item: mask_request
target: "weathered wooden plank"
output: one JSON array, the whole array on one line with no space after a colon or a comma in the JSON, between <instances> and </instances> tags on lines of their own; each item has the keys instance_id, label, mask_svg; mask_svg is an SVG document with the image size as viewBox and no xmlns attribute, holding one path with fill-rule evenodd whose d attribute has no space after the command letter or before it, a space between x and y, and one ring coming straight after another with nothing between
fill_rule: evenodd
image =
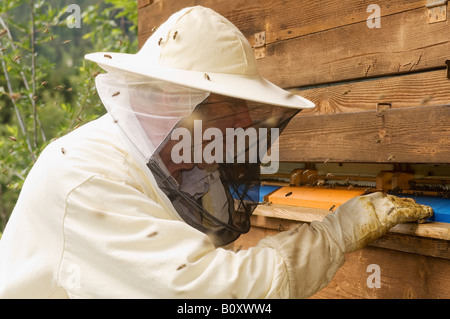
<instances>
[{"instance_id":1,"label":"weathered wooden plank","mask_svg":"<svg viewBox=\"0 0 450 319\"><path fill-rule=\"evenodd\" d=\"M367 8L375 2L370 0L332 0L324 1L320 3L309 1L288 1L280 5L280 1L275 0L264 2L264 13L266 24L266 42L271 43L294 38L328 30L351 24L360 23L367 23L367 20L373 11ZM380 9L380 17L382 21L385 17L403 12L425 7L427 2L423 0L391 1L382 0L376 2Z\"/></svg>"},{"instance_id":2,"label":"weathered wooden plank","mask_svg":"<svg viewBox=\"0 0 450 319\"><path fill-rule=\"evenodd\" d=\"M369 245L376 247L384 248L421 255L446 259L450 264L450 247L448 240L437 239L422 237L398 234L399 233L390 232Z\"/></svg>"},{"instance_id":3,"label":"weathered wooden plank","mask_svg":"<svg viewBox=\"0 0 450 319\"><path fill-rule=\"evenodd\" d=\"M329 285L310 298L442 298L450 298L450 260L448 260L448 241L434 240L427 238L419 238L408 236L401 238L396 234L389 234L369 246L355 252L346 254L346 262L338 271ZM277 234L280 230L267 228L264 224L262 228L253 226L249 233L242 235L234 244L235 249L247 249L255 246L263 237ZM373 274L368 267L370 265L378 265L380 272L380 289L366 284L373 281L368 277ZM288 229L299 222L295 222L291 225L284 223L279 225ZM278 221L269 221L268 225L277 226ZM442 258L430 257L430 255L440 256L445 253L446 259ZM402 249L409 249L410 252L399 251Z\"/></svg>"},{"instance_id":4,"label":"weathered wooden plank","mask_svg":"<svg viewBox=\"0 0 450 319\"><path fill-rule=\"evenodd\" d=\"M155 1L151 0L138 0L137 2L137 6L139 10L140 9L153 3Z\"/></svg>"},{"instance_id":5,"label":"weathered wooden plank","mask_svg":"<svg viewBox=\"0 0 450 319\"><path fill-rule=\"evenodd\" d=\"M450 244L448 224L442 223L431 223L424 228L428 228L432 233L427 234L423 237L413 231L406 231L410 224L400 224L392 228L387 234L370 244L372 246L383 248L392 249L399 251L446 259L450 261ZM258 215L251 216L252 227L268 230L281 231L289 230L303 223L297 220L291 220L283 218L277 218ZM247 241L251 236L255 237L255 233L250 233L242 236L238 241ZM249 240L253 242L257 241L256 237ZM262 239L262 237L257 238Z\"/></svg>"},{"instance_id":6,"label":"weathered wooden plank","mask_svg":"<svg viewBox=\"0 0 450 319\"><path fill-rule=\"evenodd\" d=\"M157 2L140 10L139 27L139 34L141 46L150 33L152 29L164 21L172 13L184 7L199 4L212 8L228 18L251 40L255 33L266 30L266 58L258 60L258 66L262 74L270 80L283 87L296 87L324 83L336 82L358 78L364 78L444 67L450 50L450 27L448 21L428 25L427 17L426 0L414 0L395 2L384 0L377 3L381 9L381 28L368 28L366 20L370 14L366 10L371 1L342 1L332 0L321 2L320 6L309 1L246 1L238 0L232 1L192 0L180 1L170 0Z\"/></svg>"},{"instance_id":7,"label":"weathered wooden plank","mask_svg":"<svg viewBox=\"0 0 450 319\"><path fill-rule=\"evenodd\" d=\"M154 7L140 11L139 34L143 40L150 35L153 27L162 23L173 13L185 7L199 5L211 8L226 17L238 27L252 43L254 33L266 31L266 40L268 44L306 35L360 22L366 22L371 12L367 12L368 7L374 1L366 0L330 0L322 2L321 5L310 1L296 1L290 0L281 2L277 0L266 1L258 0L242 1L238 0L226 1L202 0L168 0L164 1L140 0L142 2L156 3ZM380 9L381 18L406 11L425 7L426 0L414 0L400 1L393 3L387 0L381 0L376 2Z\"/></svg>"},{"instance_id":8,"label":"weathered wooden plank","mask_svg":"<svg viewBox=\"0 0 450 319\"><path fill-rule=\"evenodd\" d=\"M316 84L337 82L355 79L361 79L386 75L406 73L414 71L432 69L438 67L444 67L450 51L450 26L448 21L440 23L428 24L425 8L421 8L385 17L382 20L382 27L378 29L371 29L367 27L366 22L362 22L267 45L266 52L266 58L258 60L258 66L261 74L282 87L296 87Z\"/></svg>"},{"instance_id":9,"label":"weathered wooden plank","mask_svg":"<svg viewBox=\"0 0 450 319\"><path fill-rule=\"evenodd\" d=\"M437 240L408 236L400 236L396 234L388 234L376 242L354 253L346 254L346 261L343 267L339 269L336 275L328 286L311 298L448 298L450 294L450 260L448 260L448 241ZM254 226L249 233L241 236L235 243L235 249L247 249L255 246L263 237L277 234L279 230ZM374 264L379 266L381 278L381 288L375 288L367 286L367 280L371 272L367 272L368 266ZM447 256L444 258L438 258L429 256ZM287 229L292 226L282 224ZM268 222L269 226L276 221Z\"/></svg>"},{"instance_id":10,"label":"weathered wooden plank","mask_svg":"<svg viewBox=\"0 0 450 319\"><path fill-rule=\"evenodd\" d=\"M450 298L450 261L443 259L423 256L374 247L367 247L354 253L346 254L346 262L338 271L329 285L314 295L312 298L351 298L412 299L445 299ZM374 272L368 265L376 265L380 272L380 288L373 287L373 277L369 278Z\"/></svg>"},{"instance_id":11,"label":"weathered wooden plank","mask_svg":"<svg viewBox=\"0 0 450 319\"><path fill-rule=\"evenodd\" d=\"M444 105L380 110L381 112L373 111L305 117L297 116L288 125L280 137L280 161L303 162L342 162L417 163L450 163L450 106Z\"/></svg>"},{"instance_id":12,"label":"weathered wooden plank","mask_svg":"<svg viewBox=\"0 0 450 319\"><path fill-rule=\"evenodd\" d=\"M411 223L400 224L393 227L390 231L399 234L404 234L414 236L424 237L445 240L450 241L450 223L432 222L434 223L427 223L423 224Z\"/></svg>"},{"instance_id":13,"label":"weathered wooden plank","mask_svg":"<svg viewBox=\"0 0 450 319\"><path fill-rule=\"evenodd\" d=\"M159 25L166 21L169 16L183 8L198 5L210 8L222 15L226 17L238 27L246 36L250 37L255 33L255 30L263 30L265 26L264 13L265 1L261 0L253 0L249 1L241 0L224 1L210 0L167 0L163 1L156 1L150 6L139 10L138 29L139 45L142 46L147 38L151 35L151 31L154 27Z\"/></svg>"},{"instance_id":14,"label":"weathered wooden plank","mask_svg":"<svg viewBox=\"0 0 450 319\"><path fill-rule=\"evenodd\" d=\"M321 221L332 211L328 210L314 209L312 208L270 204L272 205L259 205L255 210L251 218L253 226L269 228L280 231L290 229L300 223L308 223L314 221ZM407 223L399 224L390 229L390 233L395 234L434 239L450 242L450 224L437 222L419 224L417 223ZM450 251L447 251L445 256L450 260Z\"/></svg>"},{"instance_id":15,"label":"weathered wooden plank","mask_svg":"<svg viewBox=\"0 0 450 319\"><path fill-rule=\"evenodd\" d=\"M389 105L393 108L446 104L450 102L450 81L447 77L446 70L433 71L376 79L357 81L334 85L328 85L302 90L292 90L292 92L300 95L312 101L316 104L316 108L302 111L302 116L375 110L379 104L384 105Z\"/></svg>"}]
</instances>

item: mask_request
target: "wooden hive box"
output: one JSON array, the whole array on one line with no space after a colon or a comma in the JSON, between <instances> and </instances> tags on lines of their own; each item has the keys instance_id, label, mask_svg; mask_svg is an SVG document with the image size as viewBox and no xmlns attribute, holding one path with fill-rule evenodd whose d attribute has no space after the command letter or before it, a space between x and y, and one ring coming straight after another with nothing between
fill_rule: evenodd
<instances>
[{"instance_id":1,"label":"wooden hive box","mask_svg":"<svg viewBox=\"0 0 450 319\"><path fill-rule=\"evenodd\" d=\"M313 163L363 163L369 165L392 165L396 167L418 163L445 166L450 164L450 7L448 1L418 0L392 1L332 0L317 2L302 0L269 1L255 0L246 1L238 0L221 1L203 0L139 0L139 41L141 46L153 31L173 13L187 6L200 5L211 8L226 17L240 29L254 47L260 73L275 84L316 102L316 109L304 111L294 118L280 137L280 159L289 163L304 163L308 168ZM313 298L450 298L450 223L430 223L421 225L411 224L399 225L381 239L358 252L347 254L345 263L328 286L316 294ZM263 212L252 217L253 226L250 232L239 239L236 244L245 248L250 247L263 237L289 228L298 223L309 222L295 214L276 215ZM374 267L378 265L381 287L375 287L369 283Z\"/></svg>"}]
</instances>

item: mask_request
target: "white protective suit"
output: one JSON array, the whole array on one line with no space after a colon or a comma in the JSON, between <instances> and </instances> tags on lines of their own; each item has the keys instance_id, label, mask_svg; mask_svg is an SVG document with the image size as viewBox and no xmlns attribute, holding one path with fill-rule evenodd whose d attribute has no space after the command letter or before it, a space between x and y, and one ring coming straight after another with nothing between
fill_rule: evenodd
<instances>
[{"instance_id":1,"label":"white protective suit","mask_svg":"<svg viewBox=\"0 0 450 319\"><path fill-rule=\"evenodd\" d=\"M144 163L132 156L110 116L106 115L55 141L44 150L27 178L19 200L0 242L0 298L53 298L57 297L86 298L284 298L309 297L327 284L344 261L344 252L358 249L384 233L397 222L429 217L429 211L415 208L402 219L404 210L396 209L390 198L377 194L357 198L343 205L323 222L317 222L262 240L257 247L237 252L215 247L209 237L188 225L177 215L168 199L155 185L154 178Z\"/></svg>"},{"instance_id":2,"label":"white protective suit","mask_svg":"<svg viewBox=\"0 0 450 319\"><path fill-rule=\"evenodd\" d=\"M275 238L261 242L258 247L236 253L214 246L210 238L185 223L176 213L165 195L157 188L150 172L144 164L135 160L122 141L110 115L98 119L55 141L44 150L28 177L16 207L0 242L0 298L51 298L55 297L90 298L229 298L233 297L248 298L307 296L326 284L343 261L343 250L321 225L317 230L307 227L291 238L292 248L297 247L301 264L292 267L302 268L301 277L291 279L296 285L290 285L288 265L283 255L292 256L289 250L274 248L289 243Z\"/></svg>"},{"instance_id":3,"label":"white protective suit","mask_svg":"<svg viewBox=\"0 0 450 319\"><path fill-rule=\"evenodd\" d=\"M255 248L237 252L217 247L211 237L191 226L181 217L165 193L160 189L154 176L147 165L150 157L177 122L191 113L196 105L207 97L208 93L169 85L161 82L147 82L126 75L124 81L118 73L98 76L97 87L108 114L51 143L42 153L27 177L18 201L0 241L0 298L301 298L308 297L327 285L343 262L345 253L361 248L370 241L379 237L395 224L430 217L431 210L407 200L402 200L378 193L352 199L320 222L316 222L261 240ZM147 110L138 108L148 100L153 102ZM127 82L135 83L128 87Z\"/></svg>"}]
</instances>

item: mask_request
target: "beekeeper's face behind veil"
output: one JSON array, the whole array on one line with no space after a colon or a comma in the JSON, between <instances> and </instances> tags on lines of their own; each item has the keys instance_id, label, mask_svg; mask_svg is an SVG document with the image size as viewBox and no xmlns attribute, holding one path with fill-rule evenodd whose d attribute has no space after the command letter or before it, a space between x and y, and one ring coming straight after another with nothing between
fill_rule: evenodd
<instances>
[{"instance_id":1,"label":"beekeeper's face behind veil","mask_svg":"<svg viewBox=\"0 0 450 319\"><path fill-rule=\"evenodd\" d=\"M209 235L217 246L225 245L233 241L241 234L250 230L249 218L259 200L259 177L262 169L272 174L278 168L278 148L274 147L266 154L290 119L303 108L314 107L311 102L282 90L261 77L257 72L251 47L243 35L230 22L213 11L202 7L184 9L170 17L145 44L138 54L98 53L86 56L91 60L98 62L108 73L97 76L96 83L99 94L107 110L126 137L135 154L146 163L160 187L169 198L177 212L188 224ZM198 44L193 51L192 41Z\"/></svg>"}]
</instances>

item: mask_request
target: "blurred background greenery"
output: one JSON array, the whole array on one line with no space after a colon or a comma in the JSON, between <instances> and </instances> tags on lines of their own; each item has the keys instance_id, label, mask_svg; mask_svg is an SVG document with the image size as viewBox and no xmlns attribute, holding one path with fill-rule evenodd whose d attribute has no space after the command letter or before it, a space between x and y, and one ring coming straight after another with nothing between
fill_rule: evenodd
<instances>
[{"instance_id":1,"label":"blurred background greenery","mask_svg":"<svg viewBox=\"0 0 450 319\"><path fill-rule=\"evenodd\" d=\"M96 93L94 79L101 69L92 63L84 60L84 55L91 52L104 51L135 53L137 49L137 0L127 0L75 0L64 2L57 0L2 0L0 4L0 236L9 218L28 172L44 147L54 139L64 135L77 127L102 115L105 111ZM79 22L77 16L79 7Z\"/></svg>"}]
</instances>

